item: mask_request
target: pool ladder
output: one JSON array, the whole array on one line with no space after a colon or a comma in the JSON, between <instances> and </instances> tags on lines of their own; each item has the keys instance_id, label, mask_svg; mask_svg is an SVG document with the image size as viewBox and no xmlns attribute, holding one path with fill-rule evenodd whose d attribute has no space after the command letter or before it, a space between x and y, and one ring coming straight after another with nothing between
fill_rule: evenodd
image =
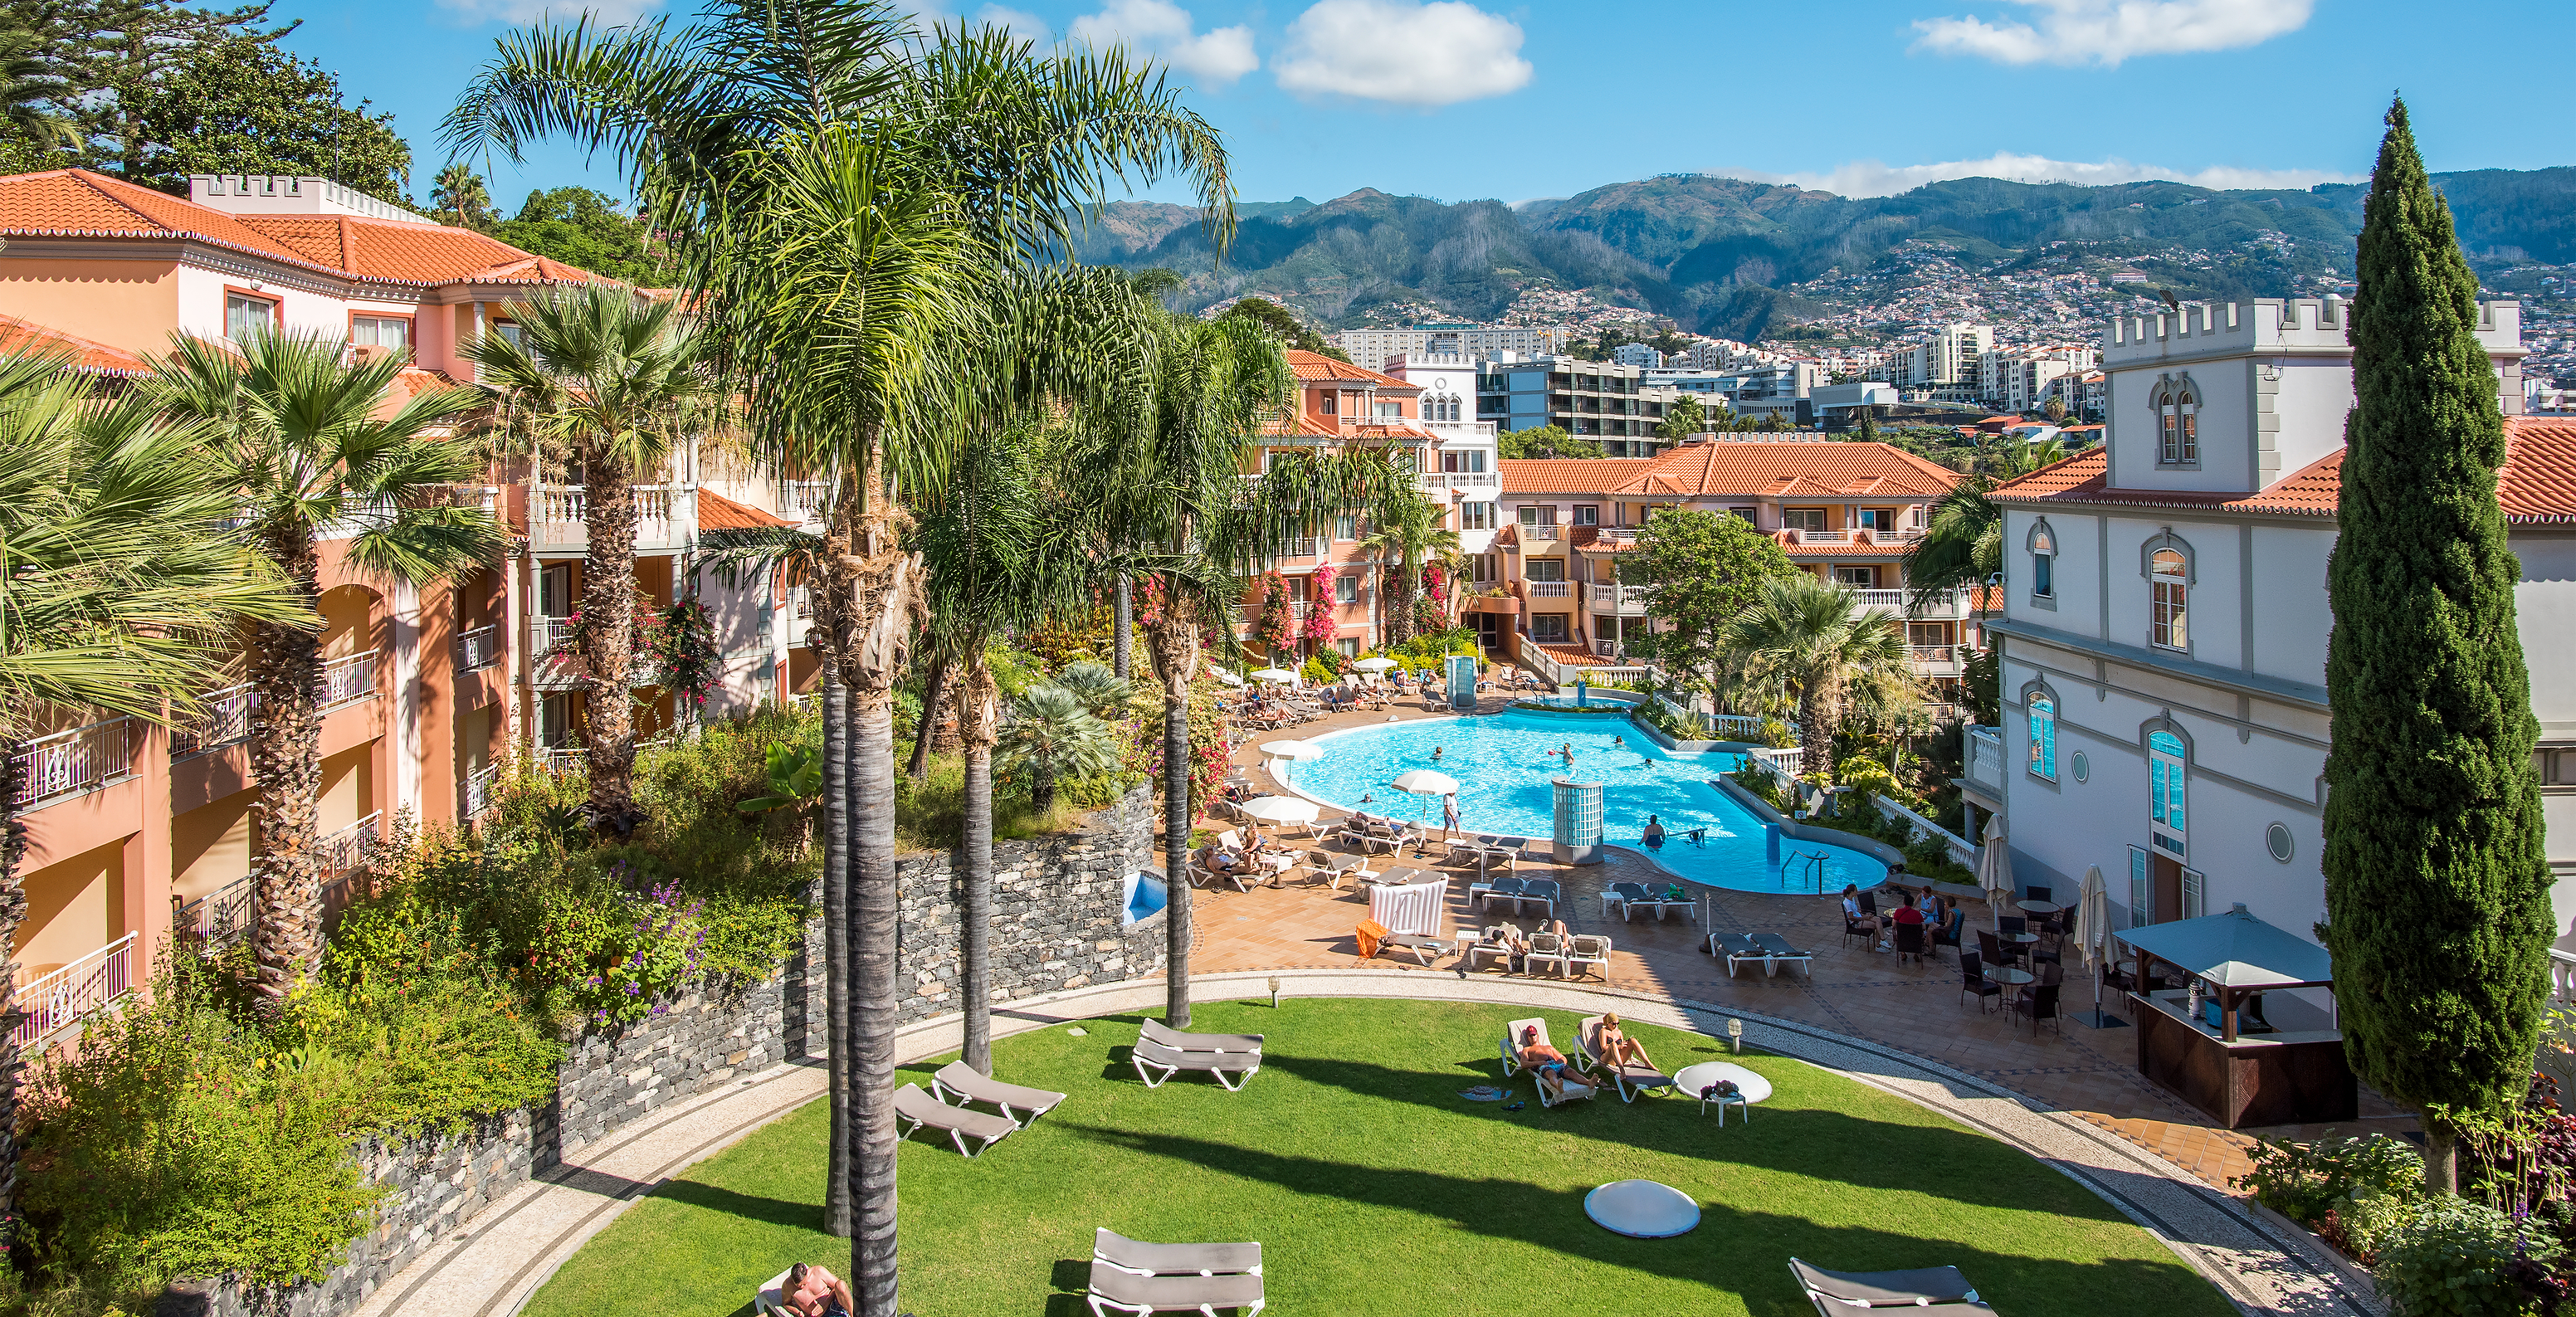
<instances>
[{"instance_id":1,"label":"pool ladder","mask_svg":"<svg viewBox=\"0 0 2576 1317\"><path fill-rule=\"evenodd\" d=\"M1780 871L1780 884L1783 891L1788 889L1788 874L1792 867L1798 868L1803 874L1812 876L1816 893L1820 895L1824 894L1826 879L1825 868L1828 857L1822 852L1810 853L1794 853L1783 860Z\"/></svg>"}]
</instances>

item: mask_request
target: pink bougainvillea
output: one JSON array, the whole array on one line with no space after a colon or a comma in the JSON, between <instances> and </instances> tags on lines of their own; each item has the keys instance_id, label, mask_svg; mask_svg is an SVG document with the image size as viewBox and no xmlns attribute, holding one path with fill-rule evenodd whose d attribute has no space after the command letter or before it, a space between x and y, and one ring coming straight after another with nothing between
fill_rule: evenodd
<instances>
[{"instance_id":1,"label":"pink bougainvillea","mask_svg":"<svg viewBox=\"0 0 2576 1317\"><path fill-rule=\"evenodd\" d=\"M1303 639L1320 643L1331 641L1337 629L1333 588L1336 573L1331 563L1323 563L1317 567L1312 577L1311 593L1312 601L1300 634Z\"/></svg>"}]
</instances>

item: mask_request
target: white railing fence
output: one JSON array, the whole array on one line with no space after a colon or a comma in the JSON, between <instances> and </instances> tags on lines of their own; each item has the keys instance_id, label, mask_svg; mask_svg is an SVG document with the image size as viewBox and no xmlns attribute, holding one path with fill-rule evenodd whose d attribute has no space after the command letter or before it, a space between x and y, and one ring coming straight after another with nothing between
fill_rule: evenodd
<instances>
[{"instance_id":1,"label":"white railing fence","mask_svg":"<svg viewBox=\"0 0 2576 1317\"><path fill-rule=\"evenodd\" d=\"M198 940L207 954L247 937L256 918L256 880L246 876L194 900L183 901L173 895L175 933Z\"/></svg>"},{"instance_id":2,"label":"white railing fence","mask_svg":"<svg viewBox=\"0 0 2576 1317\"><path fill-rule=\"evenodd\" d=\"M1556 541L1559 537L1559 527L1552 524L1541 524L1521 523L1518 528L1522 539L1532 541Z\"/></svg>"},{"instance_id":3,"label":"white railing fence","mask_svg":"<svg viewBox=\"0 0 2576 1317\"><path fill-rule=\"evenodd\" d=\"M1932 838L1942 842L1953 861L1973 871L1976 865L1977 847L1922 815L1907 807L1881 796L1874 799L1881 817L1894 821L1902 820L1908 827L1910 835L1917 839Z\"/></svg>"},{"instance_id":4,"label":"white railing fence","mask_svg":"<svg viewBox=\"0 0 2576 1317\"><path fill-rule=\"evenodd\" d=\"M536 653L541 657L561 650L568 651L574 635L574 623L570 617L539 616L532 618Z\"/></svg>"},{"instance_id":5,"label":"white railing fence","mask_svg":"<svg viewBox=\"0 0 2576 1317\"><path fill-rule=\"evenodd\" d=\"M20 784L14 804L22 810L124 780L132 775L134 721L121 717L70 729L31 740L13 757L20 769Z\"/></svg>"},{"instance_id":6,"label":"white railing fence","mask_svg":"<svg viewBox=\"0 0 2576 1317\"><path fill-rule=\"evenodd\" d=\"M462 784L462 801L464 813L469 820L477 817L491 805L496 794L498 775L498 764L488 764L484 768L470 771Z\"/></svg>"},{"instance_id":7,"label":"white railing fence","mask_svg":"<svg viewBox=\"0 0 2576 1317\"><path fill-rule=\"evenodd\" d=\"M458 638L458 667L460 672L478 670L494 665L498 660L500 649L500 637L497 625L488 625L463 632Z\"/></svg>"},{"instance_id":8,"label":"white railing fence","mask_svg":"<svg viewBox=\"0 0 2576 1317\"><path fill-rule=\"evenodd\" d=\"M2550 1000L2561 1004L2576 1003L2576 953L2553 948L2550 952Z\"/></svg>"},{"instance_id":9,"label":"white railing fence","mask_svg":"<svg viewBox=\"0 0 2576 1317\"><path fill-rule=\"evenodd\" d=\"M578 746L539 746L534 749L533 756L537 765L549 773L558 774L586 772L586 748Z\"/></svg>"},{"instance_id":10,"label":"white railing fence","mask_svg":"<svg viewBox=\"0 0 2576 1317\"><path fill-rule=\"evenodd\" d=\"M206 699L208 714L204 722L191 727L173 728L169 753L174 762L211 750L246 741L250 735L251 716L258 706L258 693L252 684L243 684L210 693Z\"/></svg>"},{"instance_id":11,"label":"white railing fence","mask_svg":"<svg viewBox=\"0 0 2576 1317\"><path fill-rule=\"evenodd\" d=\"M35 1047L124 997L132 988L134 980L132 960L137 934L129 932L111 943L39 977L15 986L15 998L20 1014L12 1039L20 1049Z\"/></svg>"},{"instance_id":12,"label":"white railing fence","mask_svg":"<svg viewBox=\"0 0 2576 1317\"><path fill-rule=\"evenodd\" d=\"M787 480L781 482L780 503L782 511L804 520L817 520L828 511L836 481L827 480Z\"/></svg>"},{"instance_id":13,"label":"white railing fence","mask_svg":"<svg viewBox=\"0 0 2576 1317\"><path fill-rule=\"evenodd\" d=\"M1528 598L1571 598L1571 583L1563 581L1544 581L1533 580L1525 582Z\"/></svg>"},{"instance_id":14,"label":"white railing fence","mask_svg":"<svg viewBox=\"0 0 2576 1317\"><path fill-rule=\"evenodd\" d=\"M377 811L318 839L316 846L322 872L327 875L339 873L360 867L381 841L382 811Z\"/></svg>"},{"instance_id":15,"label":"white railing fence","mask_svg":"<svg viewBox=\"0 0 2576 1317\"><path fill-rule=\"evenodd\" d=\"M1917 645L1909 647L1912 661L1918 665L1927 666L1945 666L1955 662L1955 645Z\"/></svg>"},{"instance_id":16,"label":"white railing fence","mask_svg":"<svg viewBox=\"0 0 2576 1317\"><path fill-rule=\"evenodd\" d=\"M1965 775L1968 782L1996 798L2002 795L2006 778L2006 766L2000 728L1971 725L1963 728Z\"/></svg>"},{"instance_id":17,"label":"white railing fence","mask_svg":"<svg viewBox=\"0 0 2576 1317\"><path fill-rule=\"evenodd\" d=\"M326 710L376 695L375 679L379 653L370 651L329 661L322 667L319 700Z\"/></svg>"}]
</instances>

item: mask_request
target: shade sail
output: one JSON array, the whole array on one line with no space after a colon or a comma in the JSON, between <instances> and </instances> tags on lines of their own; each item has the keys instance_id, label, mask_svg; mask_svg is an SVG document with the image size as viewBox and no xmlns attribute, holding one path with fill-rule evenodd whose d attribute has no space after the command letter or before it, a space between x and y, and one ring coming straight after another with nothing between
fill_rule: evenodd
<instances>
[{"instance_id":1,"label":"shade sail","mask_svg":"<svg viewBox=\"0 0 2576 1317\"><path fill-rule=\"evenodd\" d=\"M2252 989L2331 984L2331 956L2322 948L2255 917L2240 907L2222 914L2131 929L2114 935L2132 947L2226 988Z\"/></svg>"}]
</instances>

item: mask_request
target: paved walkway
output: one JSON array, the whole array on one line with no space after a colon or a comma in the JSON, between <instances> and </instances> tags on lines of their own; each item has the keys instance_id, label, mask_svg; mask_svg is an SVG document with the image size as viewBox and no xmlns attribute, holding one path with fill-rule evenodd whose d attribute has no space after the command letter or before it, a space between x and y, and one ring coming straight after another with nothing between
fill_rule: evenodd
<instances>
[{"instance_id":1,"label":"paved walkway","mask_svg":"<svg viewBox=\"0 0 2576 1317\"><path fill-rule=\"evenodd\" d=\"M2313 1243L2096 1124L2029 1100L2004 1086L1901 1050L1727 1005L1601 986L1366 969L1280 971L1286 995L1490 1001L1498 1006L1593 1012L1608 1004L1638 1020L1723 1037L1727 1018L1744 1019L1747 1045L1797 1058L1913 1101L2027 1151L2096 1192L2205 1276L2245 1313L2291 1317L2379 1317L2375 1299L2347 1284ZM692 1163L822 1094L822 1074L815 1066L790 1064L672 1108L572 1156L572 1163L493 1204L466 1232L424 1255L360 1309L361 1317L504 1317L517 1311L563 1261L631 1204ZM1164 994L1159 980L1093 987L1016 1003L996 1017L999 1036L1159 1006ZM1199 1000L1264 998L1270 973L1194 975ZM898 1053L906 1063L957 1047L955 1020L934 1021L905 1032Z\"/></svg>"},{"instance_id":2,"label":"paved walkway","mask_svg":"<svg viewBox=\"0 0 2576 1317\"><path fill-rule=\"evenodd\" d=\"M1691 884L1701 903L1695 918L1633 923L1603 914L1599 893L1617 881L1669 883L1673 877L1633 852L1612 850L1607 864L1582 868L1523 862L1521 876L1556 878L1570 895L1559 914L1575 933L1608 934L1615 944L1606 983L1621 990L1702 1000L1800 1022L1912 1054L2010 1088L2037 1103L2075 1115L2159 1155L2224 1191L2251 1166L2245 1152L2257 1137L2314 1137L2321 1126L2230 1131L2137 1073L2134 1029L2092 1030L2072 1019L2035 1031L1964 996L1956 960L1904 964L1842 935L1839 899L1737 892ZM1301 869L1278 888L1194 894L1194 972L1357 965L1355 926L1367 913L1366 893L1317 887ZM1705 950L1707 930L1772 933L1815 953L1812 976L1730 976ZM1258 743L1404 719L1432 718L1415 701L1386 712L1340 714L1284 733L1246 733L1237 760L1259 790L1283 789L1265 771ZM1441 870L1433 859L1402 861L1452 879L1452 930L1535 919L1472 910L1464 894L1473 869ZM2414 1131L2417 1121L2365 1088L2359 1120L2335 1126L2342 1133ZM2062 1006L2070 1015L2089 1010L2094 979L2070 953ZM1992 926L1991 911L1970 900L1967 927ZM1488 695L1479 712L1496 712L1508 701ZM1431 972L1454 976L1454 962L1439 961Z\"/></svg>"}]
</instances>

